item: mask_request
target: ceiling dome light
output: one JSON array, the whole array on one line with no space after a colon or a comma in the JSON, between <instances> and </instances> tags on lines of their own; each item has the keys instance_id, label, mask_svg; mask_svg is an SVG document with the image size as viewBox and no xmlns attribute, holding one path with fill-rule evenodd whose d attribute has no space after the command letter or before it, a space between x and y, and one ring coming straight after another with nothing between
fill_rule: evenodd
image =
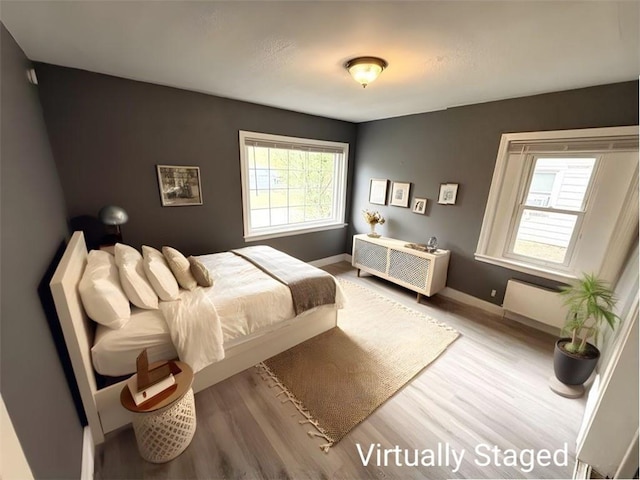
<instances>
[{"instance_id":1,"label":"ceiling dome light","mask_svg":"<svg viewBox=\"0 0 640 480\"><path fill-rule=\"evenodd\" d=\"M355 81L361 84L364 88L370 83L377 79L380 74L388 65L386 61L377 57L358 57L348 61L345 66Z\"/></svg>"}]
</instances>

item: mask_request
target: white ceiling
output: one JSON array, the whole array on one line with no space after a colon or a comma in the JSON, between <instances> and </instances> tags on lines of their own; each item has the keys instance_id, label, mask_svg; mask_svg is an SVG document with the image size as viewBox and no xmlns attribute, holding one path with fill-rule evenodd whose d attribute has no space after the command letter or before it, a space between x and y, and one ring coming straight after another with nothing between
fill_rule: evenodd
<instances>
[{"instance_id":1,"label":"white ceiling","mask_svg":"<svg viewBox=\"0 0 640 480\"><path fill-rule=\"evenodd\" d=\"M640 74L639 1L377 1L361 2L313 1L225 1L221 2L11 1L1 0L0 18L30 59L298 111L357 122L437 110L462 105L636 79ZM379 79L364 89L351 79L343 66L349 58L370 54L387 59L389 66Z\"/></svg>"}]
</instances>

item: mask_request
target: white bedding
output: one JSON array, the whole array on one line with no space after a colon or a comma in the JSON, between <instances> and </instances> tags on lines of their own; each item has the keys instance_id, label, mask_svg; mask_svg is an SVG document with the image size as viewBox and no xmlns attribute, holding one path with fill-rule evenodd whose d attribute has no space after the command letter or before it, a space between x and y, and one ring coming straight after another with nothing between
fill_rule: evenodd
<instances>
[{"instance_id":1,"label":"white bedding","mask_svg":"<svg viewBox=\"0 0 640 480\"><path fill-rule=\"evenodd\" d=\"M194 373L213 363L224 359L223 337L220 318L212 301L207 294L213 288L196 288L192 290L181 290L178 299L172 301L160 302L159 307L169 328L170 335L180 360L186 363L192 368Z\"/></svg>"},{"instance_id":2,"label":"white bedding","mask_svg":"<svg viewBox=\"0 0 640 480\"><path fill-rule=\"evenodd\" d=\"M242 258L230 252L216 253L197 257L208 269L214 279L214 284L208 293L214 304L221 321L225 341L244 335L247 335L265 326L293 318L295 315L289 289L284 285Z\"/></svg>"},{"instance_id":3,"label":"white bedding","mask_svg":"<svg viewBox=\"0 0 640 480\"><path fill-rule=\"evenodd\" d=\"M148 348L148 357L150 362L178 358L177 353L171 339L168 327L161 312L157 310L147 310L133 307L129 322L119 329L112 329L98 323L95 335L94 344L91 350L93 366L98 373L108 376L118 376L127 375L135 372L136 358L144 348Z\"/></svg>"},{"instance_id":4,"label":"white bedding","mask_svg":"<svg viewBox=\"0 0 640 480\"><path fill-rule=\"evenodd\" d=\"M214 279L214 287L201 289L212 303L220 321L224 346L228 346L243 337L268 328L272 325L292 319L295 315L289 289L245 260L229 252L201 256L197 258L209 269ZM131 319L126 326L118 330L114 330L98 326L92 352L92 358L95 370L103 375L112 376L128 375L135 372L135 359L142 349L147 347L150 361L173 359L178 356L162 313L158 310L145 310L133 309ZM336 294L336 305L341 309L345 298L338 282Z\"/></svg>"}]
</instances>

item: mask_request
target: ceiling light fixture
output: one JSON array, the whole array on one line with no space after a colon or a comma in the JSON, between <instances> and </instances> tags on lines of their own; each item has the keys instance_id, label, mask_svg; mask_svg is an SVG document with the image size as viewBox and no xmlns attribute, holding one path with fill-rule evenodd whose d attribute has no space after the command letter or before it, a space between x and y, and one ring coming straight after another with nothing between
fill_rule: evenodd
<instances>
[{"instance_id":1,"label":"ceiling light fixture","mask_svg":"<svg viewBox=\"0 0 640 480\"><path fill-rule=\"evenodd\" d=\"M345 64L345 68L349 71L354 80L361 84L363 88L375 80L388 65L386 61L377 57L358 57L350 60Z\"/></svg>"}]
</instances>

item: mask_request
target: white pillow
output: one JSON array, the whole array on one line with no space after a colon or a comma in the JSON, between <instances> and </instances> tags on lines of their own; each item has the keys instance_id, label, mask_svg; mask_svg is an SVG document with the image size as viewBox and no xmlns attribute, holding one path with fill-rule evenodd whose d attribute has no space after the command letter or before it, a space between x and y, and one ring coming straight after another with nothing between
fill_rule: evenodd
<instances>
[{"instance_id":1,"label":"white pillow","mask_svg":"<svg viewBox=\"0 0 640 480\"><path fill-rule=\"evenodd\" d=\"M87 264L78 288L85 309L89 317L95 321L110 328L117 329L125 325L131 316L130 304L121 286L114 256L107 252L98 250L91 250L88 255Z\"/></svg>"},{"instance_id":2,"label":"white pillow","mask_svg":"<svg viewBox=\"0 0 640 480\"><path fill-rule=\"evenodd\" d=\"M186 257L177 250L171 247L165 246L161 249L169 266L180 286L181 287L188 290L194 290L197 286L197 282L190 270L190 264Z\"/></svg>"},{"instance_id":3,"label":"white pillow","mask_svg":"<svg viewBox=\"0 0 640 480\"><path fill-rule=\"evenodd\" d=\"M143 267L149 281L158 296L161 300L168 301L176 299L179 294L179 286L175 277L168 265L165 258L162 253L155 248L144 245L142 247L143 263Z\"/></svg>"},{"instance_id":4,"label":"white pillow","mask_svg":"<svg viewBox=\"0 0 640 480\"><path fill-rule=\"evenodd\" d=\"M115 262L119 270L122 287L124 291L131 303L140 308L147 309L158 309L158 297L145 275L142 255L133 247L119 243L115 244Z\"/></svg>"}]
</instances>

